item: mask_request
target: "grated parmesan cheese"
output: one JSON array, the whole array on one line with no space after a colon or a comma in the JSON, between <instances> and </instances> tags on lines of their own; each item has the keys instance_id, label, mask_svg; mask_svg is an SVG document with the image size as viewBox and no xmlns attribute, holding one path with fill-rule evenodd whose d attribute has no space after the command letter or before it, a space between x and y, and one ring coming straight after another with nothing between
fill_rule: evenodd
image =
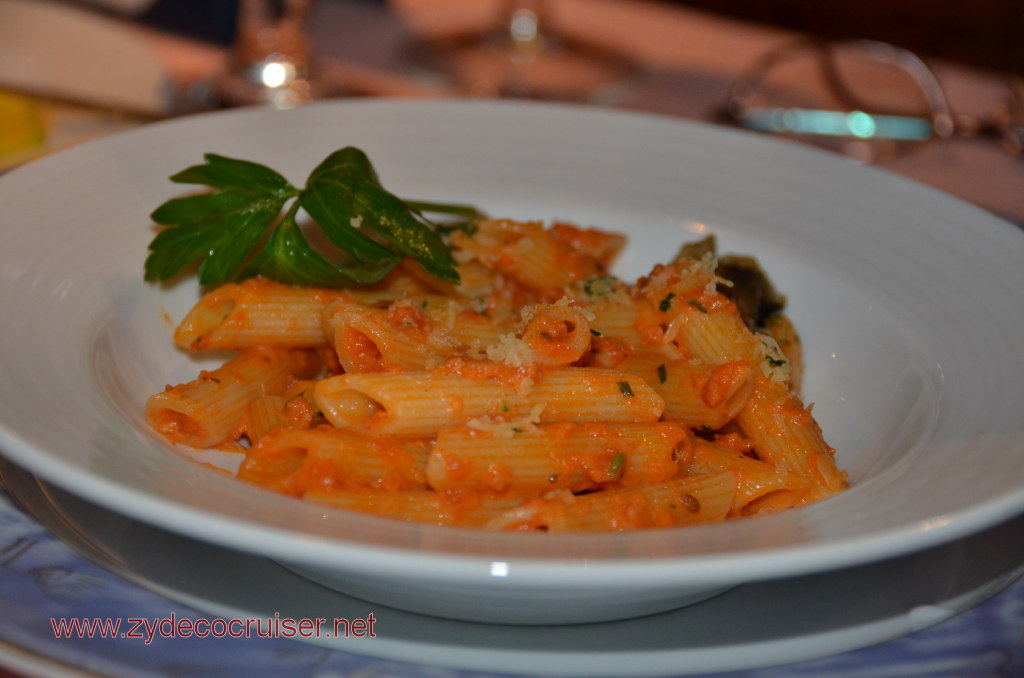
<instances>
[{"instance_id":1,"label":"grated parmesan cheese","mask_svg":"<svg viewBox=\"0 0 1024 678\"><path fill-rule=\"evenodd\" d=\"M498 343L487 347L486 354L489 360L506 364L515 367L519 367L534 364L534 352L530 347L513 333L508 333L501 335Z\"/></svg>"},{"instance_id":2,"label":"grated parmesan cheese","mask_svg":"<svg viewBox=\"0 0 1024 678\"><path fill-rule=\"evenodd\" d=\"M579 311L588 322L592 322L596 317L589 309L577 305L573 299L564 296L559 300L550 304L539 304L523 307L520 312L520 320L515 331L501 335L497 344L487 346L485 352L488 359L515 367L533 365L537 362L536 351L520 338L526 327L537 315L540 310L555 307L562 307L571 306Z\"/></svg>"},{"instance_id":3,"label":"grated parmesan cheese","mask_svg":"<svg viewBox=\"0 0 1024 678\"><path fill-rule=\"evenodd\" d=\"M763 375L776 383L786 383L790 380L791 366L775 339L767 334L758 332L753 334L760 342L761 353L760 368Z\"/></svg>"},{"instance_id":4,"label":"grated parmesan cheese","mask_svg":"<svg viewBox=\"0 0 1024 678\"><path fill-rule=\"evenodd\" d=\"M494 438L510 438L526 432L533 433L538 432L537 425L541 420L541 416L544 409L544 404L538 404L533 407L528 415L514 420L507 420L502 418L487 416L470 419L466 422L467 426L473 430L491 434Z\"/></svg>"}]
</instances>

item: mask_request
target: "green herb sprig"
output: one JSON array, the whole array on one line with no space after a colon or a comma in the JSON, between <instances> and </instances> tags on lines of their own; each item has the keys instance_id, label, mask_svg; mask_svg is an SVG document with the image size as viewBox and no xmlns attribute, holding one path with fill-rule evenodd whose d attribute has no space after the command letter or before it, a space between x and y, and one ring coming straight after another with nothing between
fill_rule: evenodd
<instances>
[{"instance_id":1,"label":"green herb sprig","mask_svg":"<svg viewBox=\"0 0 1024 678\"><path fill-rule=\"evenodd\" d=\"M616 480L620 479L623 473L626 461L626 455L622 452L616 452L613 457L610 464L610 476Z\"/></svg>"},{"instance_id":2,"label":"green herb sprig","mask_svg":"<svg viewBox=\"0 0 1024 678\"><path fill-rule=\"evenodd\" d=\"M406 255L419 262L428 273L444 281L459 283L458 270L441 232L472 228L473 222L486 216L473 206L403 200L385 190L365 152L347 146L331 154L313 170L300 190L277 172L261 164L207 153L204 164L192 166L170 177L172 182L210 187L215 191L171 199L159 206L150 217L163 228L150 243L144 276L148 282L169 280L190 264L199 263L197 276L201 285L216 285L258 275L287 284L333 287L371 284L384 278ZM329 241L346 255L343 261L331 261L307 241L296 219L301 207L320 228ZM425 213L447 214L457 219L441 225L427 219Z\"/></svg>"}]
</instances>

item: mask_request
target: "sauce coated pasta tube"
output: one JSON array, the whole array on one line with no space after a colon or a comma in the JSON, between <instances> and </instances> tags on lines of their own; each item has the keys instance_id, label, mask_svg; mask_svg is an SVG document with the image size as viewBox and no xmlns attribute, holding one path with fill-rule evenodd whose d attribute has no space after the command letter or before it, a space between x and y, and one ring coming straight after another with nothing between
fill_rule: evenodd
<instances>
[{"instance_id":1,"label":"sauce coated pasta tube","mask_svg":"<svg viewBox=\"0 0 1024 678\"><path fill-rule=\"evenodd\" d=\"M648 335L667 348L674 347L684 357L691 357L707 363L718 363L736 360L753 360L760 356L761 342L745 325L735 304L717 290L717 279L702 262L682 260L673 264L655 267L651 275L638 284L640 296L648 309L656 311L659 326L649 328Z\"/></svg>"},{"instance_id":2,"label":"sauce coated pasta tube","mask_svg":"<svg viewBox=\"0 0 1024 678\"><path fill-rule=\"evenodd\" d=\"M513 493L501 493L419 490L388 492L363 489L318 489L304 492L303 499L324 505L406 521L468 527L484 527L526 500L529 496Z\"/></svg>"},{"instance_id":3,"label":"sauce coated pasta tube","mask_svg":"<svg viewBox=\"0 0 1024 678\"><path fill-rule=\"evenodd\" d=\"M802 501L816 501L847 488L847 475L837 467L834 458L835 451L824 440L820 427L807 409L788 389L785 384L758 374L754 392L735 420L746 436L750 438L761 458L806 480L810 486Z\"/></svg>"},{"instance_id":4,"label":"sauce coated pasta tube","mask_svg":"<svg viewBox=\"0 0 1024 678\"><path fill-rule=\"evenodd\" d=\"M678 478L662 483L627 487L577 495L567 491L555 492L543 497L530 499L494 519L488 526L497 529L560 531L621 531L639 529L672 527L702 523L719 522L725 519L732 505L736 479L731 472L726 471Z\"/></svg>"},{"instance_id":5,"label":"sauce coated pasta tube","mask_svg":"<svg viewBox=\"0 0 1024 678\"><path fill-rule=\"evenodd\" d=\"M660 482L675 476L679 469L677 447L687 442L688 434L684 427L667 421L650 424L564 423L529 425L502 424L454 427L440 431L427 465L427 480L434 489L520 490L543 493L555 489L565 489L576 492L610 486Z\"/></svg>"},{"instance_id":6,"label":"sauce coated pasta tube","mask_svg":"<svg viewBox=\"0 0 1024 678\"><path fill-rule=\"evenodd\" d=\"M703 363L695 360L665 360L656 354L645 354L631 357L620 363L619 369L640 374L665 400L664 418L677 421L695 429L706 430L716 430L733 420L746 403L753 391L755 370L752 360L741 360L718 364Z\"/></svg>"},{"instance_id":7,"label":"sauce coated pasta tube","mask_svg":"<svg viewBox=\"0 0 1024 678\"><path fill-rule=\"evenodd\" d=\"M264 345L299 347L312 347L327 343L320 318L323 309L342 295L334 290L295 287L254 278L238 284L226 284L204 295L178 325L174 339L177 346L193 351L219 348L236 349Z\"/></svg>"},{"instance_id":8,"label":"sauce coated pasta tube","mask_svg":"<svg viewBox=\"0 0 1024 678\"><path fill-rule=\"evenodd\" d=\"M309 430L281 430L265 437L249 451L238 472L238 478L284 493L299 496L311 489L371 488L381 491L426 489L425 469L429 448L427 443L413 440L402 443L370 438L349 431L323 426Z\"/></svg>"},{"instance_id":9,"label":"sauce coated pasta tube","mask_svg":"<svg viewBox=\"0 0 1024 678\"><path fill-rule=\"evenodd\" d=\"M656 422L664 409L664 401L642 378L630 373L606 369L563 367L546 371L534 381L521 379L514 383L442 373L438 371L338 375L319 381L314 392L316 403L333 426L381 435L416 437L437 435L440 430L479 417L525 418L535 413L540 421Z\"/></svg>"},{"instance_id":10,"label":"sauce coated pasta tube","mask_svg":"<svg viewBox=\"0 0 1024 678\"><path fill-rule=\"evenodd\" d=\"M734 517L781 510L797 505L803 500L810 488L809 483L798 475L764 461L747 456L739 451L695 437L692 448L693 456L688 471L704 473L730 470L736 479L736 489L729 515Z\"/></svg>"},{"instance_id":11,"label":"sauce coated pasta tube","mask_svg":"<svg viewBox=\"0 0 1024 678\"><path fill-rule=\"evenodd\" d=\"M450 351L432 345L429 340L430 329L427 318L418 305L395 302L385 308L375 307L343 300L331 306L325 315L325 328L345 372L376 372L388 370L421 370L435 367L444 362Z\"/></svg>"},{"instance_id":12,"label":"sauce coated pasta tube","mask_svg":"<svg viewBox=\"0 0 1024 678\"><path fill-rule=\"evenodd\" d=\"M520 222L504 219L479 221L475 233L470 237L462 233L453 234L452 240L457 256L465 260L472 257L529 289L541 294L542 298L561 297L563 287L574 281L582 280L605 272L607 263L619 249L609 240L608 246L596 256L573 247L573 237L566 232L557 234L553 229L545 229L541 222ZM609 238L622 238L609 234Z\"/></svg>"},{"instance_id":13,"label":"sauce coated pasta tube","mask_svg":"<svg viewBox=\"0 0 1024 678\"><path fill-rule=\"evenodd\" d=\"M172 441L195 447L211 447L227 441L243 422L243 416L250 403L263 396L282 392L292 377L295 366L294 357L286 351L252 347L215 370L201 373L197 380L171 387L148 398L145 415L149 425Z\"/></svg>"},{"instance_id":14,"label":"sauce coated pasta tube","mask_svg":"<svg viewBox=\"0 0 1024 678\"><path fill-rule=\"evenodd\" d=\"M287 415L287 399L282 395L275 394L258 397L247 405L245 416L247 422L246 433L251 443L255 444L265 435L277 429L293 427L293 423Z\"/></svg>"},{"instance_id":15,"label":"sauce coated pasta tube","mask_svg":"<svg viewBox=\"0 0 1024 678\"><path fill-rule=\"evenodd\" d=\"M569 365L582 359L590 348L591 338L591 329L587 316L582 309L566 304L553 304L534 308L522 331L522 340L531 351L534 363L549 365Z\"/></svg>"}]
</instances>

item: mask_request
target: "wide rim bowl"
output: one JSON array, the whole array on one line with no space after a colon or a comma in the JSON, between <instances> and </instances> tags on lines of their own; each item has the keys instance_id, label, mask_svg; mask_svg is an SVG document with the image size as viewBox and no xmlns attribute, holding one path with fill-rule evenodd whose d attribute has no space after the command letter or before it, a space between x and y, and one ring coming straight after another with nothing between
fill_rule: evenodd
<instances>
[{"instance_id":1,"label":"wide rim bowl","mask_svg":"<svg viewBox=\"0 0 1024 678\"><path fill-rule=\"evenodd\" d=\"M0 450L17 464L91 501L174 532L299 565L386 577L530 587L725 585L842 567L911 552L980 530L1024 511L1024 434L1016 391L1024 376L1019 350L1024 324L1019 293L1024 287L1024 233L978 208L885 171L859 166L823 152L731 130L655 116L565 105L505 102L365 100L320 103L289 111L235 110L157 123L55 154L0 177L0 202L5 208L0 255ZM401 523L313 506L242 484L172 450L144 427L144 396L195 373L198 363L170 347L172 325L199 295L193 279L159 287L142 282L142 262L153 231L147 215L158 203L183 191L166 178L212 151L267 163L297 182L329 152L349 144L366 149L387 187L404 197L471 201L494 214L522 218L558 218L625 231L632 241L619 267L626 278L640 275L689 235L715 231L725 250L757 254L786 294L808 350L807 396L854 484L850 490L813 506L756 519L694 528L597 535L507 534Z\"/></svg>"}]
</instances>

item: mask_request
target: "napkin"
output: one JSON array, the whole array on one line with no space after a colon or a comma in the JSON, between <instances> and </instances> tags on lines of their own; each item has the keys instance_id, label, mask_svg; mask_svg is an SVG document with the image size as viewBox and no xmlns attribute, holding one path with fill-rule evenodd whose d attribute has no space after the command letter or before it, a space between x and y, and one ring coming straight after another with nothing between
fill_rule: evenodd
<instances>
[{"instance_id":1,"label":"napkin","mask_svg":"<svg viewBox=\"0 0 1024 678\"><path fill-rule=\"evenodd\" d=\"M137 114L159 116L170 110L174 100L174 84L172 76L150 43L134 25L86 9L48 0L0 0L0 88Z\"/></svg>"}]
</instances>

